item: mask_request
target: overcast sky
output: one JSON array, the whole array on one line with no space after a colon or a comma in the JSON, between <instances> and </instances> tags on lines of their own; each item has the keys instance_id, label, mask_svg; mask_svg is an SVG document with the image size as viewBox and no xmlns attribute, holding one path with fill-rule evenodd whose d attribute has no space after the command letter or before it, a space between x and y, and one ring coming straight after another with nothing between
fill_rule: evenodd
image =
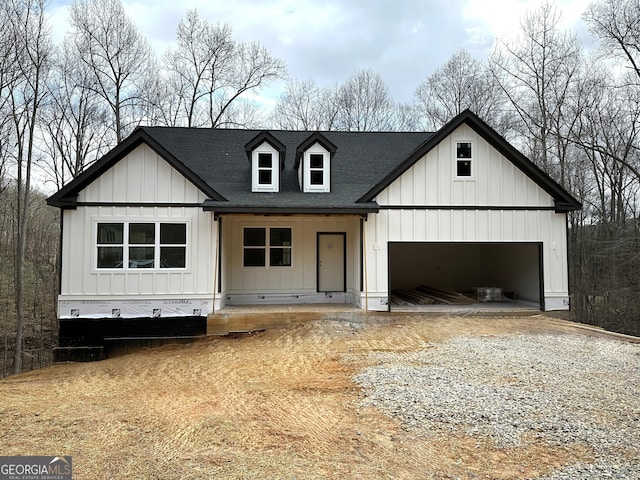
<instances>
[{"instance_id":1,"label":"overcast sky","mask_svg":"<svg viewBox=\"0 0 640 480\"><path fill-rule=\"evenodd\" d=\"M174 41L177 23L188 9L197 8L201 17L214 22L228 23L232 27L234 39L243 41L258 40L276 57L284 61L292 78L314 80L321 86L341 83L357 70L370 67L382 76L395 100L410 101L417 86L459 49L464 48L479 59L485 59L495 40L516 33L523 13L539 6L542 0L255 0L122 0L125 10L135 21L141 32L159 53ZM563 26L574 31L583 39L589 36L580 17L590 0L557 0L556 4L563 13ZM67 9L72 0L53 0L49 9L56 40L61 39L67 30Z\"/></svg>"}]
</instances>

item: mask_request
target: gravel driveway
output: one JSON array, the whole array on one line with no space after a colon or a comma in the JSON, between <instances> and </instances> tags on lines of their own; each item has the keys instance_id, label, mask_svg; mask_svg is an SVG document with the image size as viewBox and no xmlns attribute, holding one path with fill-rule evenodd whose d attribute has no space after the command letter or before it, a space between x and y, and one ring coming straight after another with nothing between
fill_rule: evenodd
<instances>
[{"instance_id":1,"label":"gravel driveway","mask_svg":"<svg viewBox=\"0 0 640 480\"><path fill-rule=\"evenodd\" d=\"M427 344L418 353L374 353L377 365L357 374L356 381L365 389L364 405L376 407L418 434L431 435L459 432L487 437L506 449L530 442L545 442L552 445L583 444L593 450L593 463L569 465L541 479L565 479L640 478L640 345L607 338L558 334L551 335L519 334L492 336L462 336L441 344Z\"/></svg>"}]
</instances>

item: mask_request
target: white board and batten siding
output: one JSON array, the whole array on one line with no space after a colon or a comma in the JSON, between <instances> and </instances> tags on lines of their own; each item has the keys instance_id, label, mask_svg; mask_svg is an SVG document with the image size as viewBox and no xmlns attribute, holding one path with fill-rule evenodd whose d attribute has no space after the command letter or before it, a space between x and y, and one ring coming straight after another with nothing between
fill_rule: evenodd
<instances>
[{"instance_id":1,"label":"white board and batten siding","mask_svg":"<svg viewBox=\"0 0 640 480\"><path fill-rule=\"evenodd\" d=\"M61 293L59 297L59 318L120 316L125 317L172 316L207 315L213 309L214 259L217 226L210 211L205 213L199 205L206 199L205 195L149 147L140 145L84 189L78 196L79 206L74 210L63 210L63 263L61 277ZM186 269L112 269L104 270L96 268L97 249L96 244L97 226L98 222L150 222L185 223L187 236ZM101 204L118 204L107 206L82 206L82 203Z\"/></svg>"},{"instance_id":2,"label":"white board and batten siding","mask_svg":"<svg viewBox=\"0 0 640 480\"><path fill-rule=\"evenodd\" d=\"M221 280L223 301L225 305L253 304L352 303L360 294L360 258L359 254L360 228L360 217L344 215L338 216L260 216L239 215L222 217L222 244L226 245L221 260L222 269ZM292 236L292 266L285 266L243 267L243 228L262 228L291 228ZM346 242L346 283L343 292L319 292L317 280L317 245L319 233L334 233L345 234Z\"/></svg>"},{"instance_id":3,"label":"white board and batten siding","mask_svg":"<svg viewBox=\"0 0 640 480\"><path fill-rule=\"evenodd\" d=\"M365 226L367 243L369 303L373 309L386 310L388 294L388 242L541 242L543 246L544 292L546 309L568 309L568 268L567 263L566 214L553 212L554 199L545 191L468 126L463 125L419 160L375 198L381 208L378 214L370 216ZM455 146L457 142L472 142L472 177L456 178Z\"/></svg>"}]
</instances>

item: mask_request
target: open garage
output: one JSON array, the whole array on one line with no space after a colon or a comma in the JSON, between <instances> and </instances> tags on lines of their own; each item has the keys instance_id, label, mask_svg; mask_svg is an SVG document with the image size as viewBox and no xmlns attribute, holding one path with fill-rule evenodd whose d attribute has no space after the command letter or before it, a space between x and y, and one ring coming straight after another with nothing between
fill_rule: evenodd
<instances>
[{"instance_id":1,"label":"open garage","mask_svg":"<svg viewBox=\"0 0 640 480\"><path fill-rule=\"evenodd\" d=\"M493 242L489 243L467 242L389 242L389 287L393 297L398 298L393 292L413 292L419 295L426 294L435 299L434 304L469 304L467 297L478 303L494 304L506 302L543 309L542 258L542 244L537 242L513 243ZM431 305L430 301L411 300L411 293L407 293L405 301L419 305ZM465 294L465 299L457 302L455 295L451 297L440 292Z\"/></svg>"}]
</instances>

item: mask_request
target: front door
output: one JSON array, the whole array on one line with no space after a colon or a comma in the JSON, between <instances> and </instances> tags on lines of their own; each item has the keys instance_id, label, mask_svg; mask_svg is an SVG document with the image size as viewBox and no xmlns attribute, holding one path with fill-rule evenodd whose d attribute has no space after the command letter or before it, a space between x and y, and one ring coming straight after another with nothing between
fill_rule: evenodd
<instances>
[{"instance_id":1,"label":"front door","mask_svg":"<svg viewBox=\"0 0 640 480\"><path fill-rule=\"evenodd\" d=\"M319 292L345 292L345 255L346 233L318 233L318 240L317 253L318 263L317 267L318 287Z\"/></svg>"}]
</instances>

